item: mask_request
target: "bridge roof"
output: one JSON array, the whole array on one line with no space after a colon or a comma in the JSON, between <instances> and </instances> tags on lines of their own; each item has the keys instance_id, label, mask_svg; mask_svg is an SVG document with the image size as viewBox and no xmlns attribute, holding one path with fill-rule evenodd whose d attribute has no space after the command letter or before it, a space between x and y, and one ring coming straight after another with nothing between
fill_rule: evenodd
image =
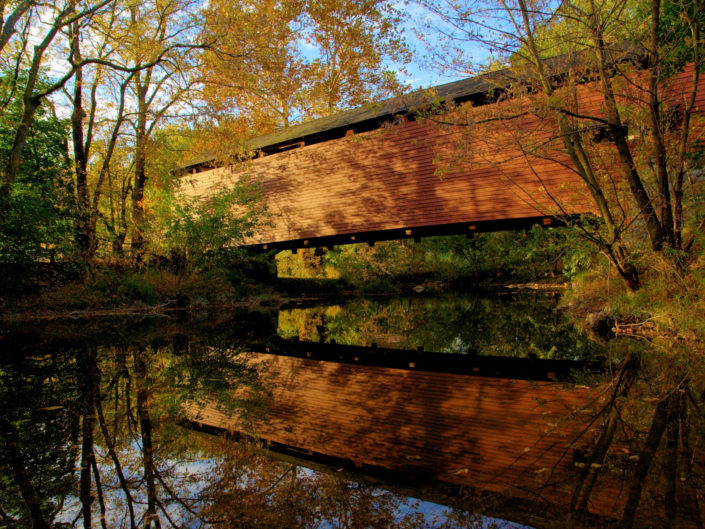
<instances>
[{"instance_id":1,"label":"bridge roof","mask_svg":"<svg viewBox=\"0 0 705 529\"><path fill-rule=\"evenodd\" d=\"M404 94L376 103L368 103L356 108L292 126L279 129L267 134L247 140L244 144L245 150L252 151L277 147L312 139L316 142L352 128L364 124L366 129L376 128L394 116L405 115L429 106L436 99L446 101L460 102L485 93L492 88L510 82L510 69L452 82ZM181 168L185 169L208 163L216 159L216 153L211 151L191 160Z\"/></svg>"},{"instance_id":2,"label":"bridge roof","mask_svg":"<svg viewBox=\"0 0 705 529\"><path fill-rule=\"evenodd\" d=\"M492 89L509 86L513 82L526 82L534 77L533 72L525 68L508 68L404 94L376 103L368 103L359 107L289 127L283 128L245 141L243 146L246 151L266 150L268 154L279 151L299 142L316 143L344 135L346 131L351 129L357 132L378 128L396 116L401 116L429 108L434 101L453 102L458 103L482 96ZM586 67L586 61L581 52L553 57L545 61L545 66L552 75L559 75L576 66ZM614 46L607 54L610 61L617 62L642 56L643 50L627 41ZM219 154L211 150L181 166L182 170L206 165L217 160Z\"/></svg>"},{"instance_id":3,"label":"bridge roof","mask_svg":"<svg viewBox=\"0 0 705 529\"><path fill-rule=\"evenodd\" d=\"M492 88L509 81L510 70L504 70L493 73L452 82L398 96L376 103L368 103L359 107L283 129L252 139L247 145L254 149L263 148L298 139L306 138L320 133L348 127L371 120L379 121L392 116L408 113L426 107L436 98L445 101L459 101L477 95L483 94Z\"/></svg>"}]
</instances>

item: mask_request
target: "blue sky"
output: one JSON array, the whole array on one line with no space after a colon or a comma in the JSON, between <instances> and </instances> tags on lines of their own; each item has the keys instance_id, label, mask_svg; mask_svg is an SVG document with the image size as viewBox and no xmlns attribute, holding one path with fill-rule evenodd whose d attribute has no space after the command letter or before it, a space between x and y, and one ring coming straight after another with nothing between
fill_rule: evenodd
<instances>
[{"instance_id":1,"label":"blue sky","mask_svg":"<svg viewBox=\"0 0 705 529\"><path fill-rule=\"evenodd\" d=\"M436 65L429 65L427 44L421 41L416 35L416 31L423 26L424 22L429 22L442 25L438 19L433 20L430 15L417 5L401 0L398 4L398 8L409 14L403 29L405 38L413 52L412 63L405 67L407 74L401 78L409 83L412 88L426 88L468 77L471 73L462 73L444 70ZM475 65L479 64L490 56L488 52L475 43L455 43L460 44L466 55ZM390 69L398 69L399 65L389 64Z\"/></svg>"}]
</instances>

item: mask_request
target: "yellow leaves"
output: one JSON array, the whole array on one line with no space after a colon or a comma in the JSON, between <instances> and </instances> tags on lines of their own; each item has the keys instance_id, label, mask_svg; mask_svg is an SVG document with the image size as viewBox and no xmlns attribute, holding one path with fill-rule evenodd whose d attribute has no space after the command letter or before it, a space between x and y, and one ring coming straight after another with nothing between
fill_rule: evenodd
<instances>
[{"instance_id":1,"label":"yellow leaves","mask_svg":"<svg viewBox=\"0 0 705 529\"><path fill-rule=\"evenodd\" d=\"M547 107L554 109L560 109L564 108L565 104L564 98L560 96L555 92L547 98Z\"/></svg>"},{"instance_id":2,"label":"yellow leaves","mask_svg":"<svg viewBox=\"0 0 705 529\"><path fill-rule=\"evenodd\" d=\"M345 1L341 0L300 0L296 1L266 0L256 3L236 4L214 0L206 12L206 31L216 39L217 52L204 55L205 96L207 101L220 109L247 117L256 129L280 126L330 113L345 107L356 106L368 99L378 99L400 88L397 79L384 68L385 61L402 59L404 46L393 23L399 16L386 1L376 0Z\"/></svg>"}]
</instances>

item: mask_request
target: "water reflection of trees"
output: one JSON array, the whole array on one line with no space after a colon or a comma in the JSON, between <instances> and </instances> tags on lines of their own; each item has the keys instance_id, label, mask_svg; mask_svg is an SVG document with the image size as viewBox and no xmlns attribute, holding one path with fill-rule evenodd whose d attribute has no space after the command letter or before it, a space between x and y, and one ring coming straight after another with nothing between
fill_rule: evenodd
<instances>
[{"instance_id":1,"label":"water reflection of trees","mask_svg":"<svg viewBox=\"0 0 705 529\"><path fill-rule=\"evenodd\" d=\"M417 528L428 527L423 517L413 511L414 503L399 495L370 484L350 481L332 473L314 472L300 466L295 462L281 461L265 455L255 445L237 444L221 439L212 439L222 457L203 496L206 500L203 513L207 518L234 528L256 528L289 527L314 528L323 525L334 528ZM409 512L403 512L402 507L406 507Z\"/></svg>"},{"instance_id":2,"label":"water reflection of trees","mask_svg":"<svg viewBox=\"0 0 705 529\"><path fill-rule=\"evenodd\" d=\"M555 296L532 292L489 297L479 295L366 299L355 299L341 306L317 307L283 310L279 313L279 334L285 338L296 338L306 341L335 341L342 344L369 346L376 342L378 346L414 350L421 346L430 351L467 353L474 352L479 354L524 357L534 354L541 358L574 359L589 359L601 354L602 349L556 310Z\"/></svg>"},{"instance_id":3,"label":"water reflection of trees","mask_svg":"<svg viewBox=\"0 0 705 529\"><path fill-rule=\"evenodd\" d=\"M63 509L67 499L76 486L76 478L73 471L77 454L76 443L77 438L76 429L80 403L77 388L70 382L77 370L75 363L59 361L52 357L37 356L32 358L12 358L9 365L4 363L0 369L0 495L0 515L3 525L10 527L14 526L44 528Z\"/></svg>"},{"instance_id":4,"label":"water reflection of trees","mask_svg":"<svg viewBox=\"0 0 705 529\"><path fill-rule=\"evenodd\" d=\"M233 349L192 346L176 355L173 347L129 346L72 348L44 356L19 356L0 370L0 403L6 412L0 419L0 527L48 528L53 526L182 528L224 523L229 527L317 527L325 518L335 527L391 527L411 516L398 515L397 509L403 500L396 494L317 473L267 457L252 445L199 434L179 425L179 404L183 399L218 398L231 411L256 413L260 388L255 374L241 362ZM246 401L225 398L224 387L232 389L248 385L252 397Z\"/></svg>"},{"instance_id":5,"label":"water reflection of trees","mask_svg":"<svg viewBox=\"0 0 705 529\"><path fill-rule=\"evenodd\" d=\"M652 348L637 354L628 354L617 373L605 386L608 390L604 403L595 419L600 424L590 450L578 458L581 470L571 498L570 508L572 521L587 519L591 507L611 500L618 505L616 525L621 528L642 527L703 527L704 522L701 504L705 487L705 476L703 464L703 434L705 430L703 410L703 359L688 352L677 353L672 350L666 354Z\"/></svg>"},{"instance_id":6,"label":"water reflection of trees","mask_svg":"<svg viewBox=\"0 0 705 529\"><path fill-rule=\"evenodd\" d=\"M444 521L433 524L414 510L408 498L368 483L358 483L335 473L311 472L295 462L269 458L255 445L195 432L179 425L179 407L183 399L215 398L232 411L258 412L259 395L267 395L255 372L239 361L237 351L190 342L182 337L176 343L156 345L88 346L9 356L0 368L0 527L42 528L63 526L104 527L199 527L207 524L234 527L320 527L324 522L333 527L473 527L488 523L476 515L485 511L498 515L496 503L477 493ZM658 354L652 351L647 354L630 353L613 374L598 382L603 398L584 439L586 450L573 455L578 472L569 505L537 519L537 525L563 527L604 526L627 527L703 527L701 504L705 487L702 444L705 431L704 361L691 355ZM231 397L236 386L252 388L246 400ZM609 513L596 519L595 512Z\"/></svg>"},{"instance_id":7,"label":"water reflection of trees","mask_svg":"<svg viewBox=\"0 0 705 529\"><path fill-rule=\"evenodd\" d=\"M80 519L85 528L121 519L116 509L124 509L124 518L128 527L160 527L162 518L169 520L169 509L174 505L187 506L178 493L185 483L175 470L174 449L182 442L183 432L173 426L179 401L185 393L196 397L200 391L213 397L226 384L230 388L237 384L255 382L234 355L205 347L193 348L193 354L172 354L173 348L137 346L99 347L89 346L38 356L19 355L0 370L0 403L7 412L0 419L3 492L0 496L0 515L6 526L47 527L57 521L74 524Z\"/></svg>"}]
</instances>

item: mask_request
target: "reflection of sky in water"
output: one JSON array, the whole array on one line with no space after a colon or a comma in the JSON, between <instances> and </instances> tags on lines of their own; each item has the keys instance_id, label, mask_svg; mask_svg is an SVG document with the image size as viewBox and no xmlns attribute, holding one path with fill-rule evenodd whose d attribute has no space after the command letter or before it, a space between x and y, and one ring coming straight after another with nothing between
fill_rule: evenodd
<instances>
[{"instance_id":1,"label":"reflection of sky in water","mask_svg":"<svg viewBox=\"0 0 705 529\"><path fill-rule=\"evenodd\" d=\"M401 502L395 513L395 519L400 522L406 517L418 513L422 515L426 526L430 528L442 525L448 529L467 529L467 524L449 524L449 518L450 508L434 502L420 500L411 496L400 496ZM496 518L481 516L477 518L482 521L481 529L531 529L530 527ZM304 467L299 467L300 474L308 476L315 476L317 471ZM325 520L317 526L320 529L333 529L339 527ZM376 491L383 493L386 489L378 488ZM344 473L340 478L344 478ZM479 525L476 529L480 529Z\"/></svg>"},{"instance_id":2,"label":"reflection of sky in water","mask_svg":"<svg viewBox=\"0 0 705 529\"><path fill-rule=\"evenodd\" d=\"M170 484L177 495L183 498L195 498L208 482L208 478L217 462L215 458L196 455L190 459L169 459L159 462L158 470L170 476ZM95 445L94 449L102 484L106 514L105 519L108 527L125 527L129 525L125 495L120 486L114 467L107 450ZM128 449L118 450L118 456L125 479L129 483L136 483L142 479L142 452L141 445L133 439ZM81 515L81 504L78 496L70 496L55 519L55 523L74 525ZM174 502L166 501L163 506L171 519L181 522L190 522L185 527L201 527L202 523L187 513L181 506ZM134 502L136 522L142 519L147 501L145 487L130 487L130 492ZM97 520L100 516L98 498L94 498L93 517ZM76 462L77 473L80 472L80 456Z\"/></svg>"},{"instance_id":3,"label":"reflection of sky in water","mask_svg":"<svg viewBox=\"0 0 705 529\"><path fill-rule=\"evenodd\" d=\"M400 515L418 513L423 514L426 523L431 527L436 527L445 524L449 524L448 516L449 512L449 508L436 503L424 501L419 501L415 509L410 509L406 510L406 506L400 506ZM530 526L526 526L504 520L497 518L481 516L477 519L482 521L482 525L477 525L477 529L531 529ZM443 525L444 528L451 529L467 529L467 524L463 523L453 523L449 525ZM412 497L410 501L415 501Z\"/></svg>"},{"instance_id":4,"label":"reflection of sky in water","mask_svg":"<svg viewBox=\"0 0 705 529\"><path fill-rule=\"evenodd\" d=\"M220 458L201 454L187 460L174 460L160 461L158 470L169 474L170 487L180 498L195 498L209 483L209 477L220 462ZM108 527L126 527L128 514L124 494L120 488L107 452L96 446L95 450L102 481L105 507L106 511L105 520ZM406 517L416 514L422 515L426 527L435 527L442 525L448 529L462 529L469 526L449 521L450 508L434 502L419 500L410 496L398 496L400 503L394 514L394 518L400 522ZM123 471L128 482L138 482L141 478L141 446L134 440L128 449L119 452L119 459L123 462L130 461L134 463L123 466ZM183 527L195 528L203 526L203 521L199 520L176 502L166 498L161 501L169 517ZM55 523L73 525L81 516L81 505L78 497L72 495L66 501L62 510L55 519ZM478 521L482 519L482 525L471 526L484 529L523 529L529 527L496 518L488 517L478 517ZM147 500L144 487L130 489L134 501L136 521L142 520ZM296 470L304 477L315 477L319 472L300 465ZM339 525L323 519L317 527L321 529L334 529ZM239 485L247 487L247 472ZM95 511L99 506L94 505L94 518L100 518L100 513ZM376 487L375 492L381 494L387 490ZM340 479L346 479L345 474L341 472ZM80 466L80 459L77 462L77 470Z\"/></svg>"}]
</instances>

